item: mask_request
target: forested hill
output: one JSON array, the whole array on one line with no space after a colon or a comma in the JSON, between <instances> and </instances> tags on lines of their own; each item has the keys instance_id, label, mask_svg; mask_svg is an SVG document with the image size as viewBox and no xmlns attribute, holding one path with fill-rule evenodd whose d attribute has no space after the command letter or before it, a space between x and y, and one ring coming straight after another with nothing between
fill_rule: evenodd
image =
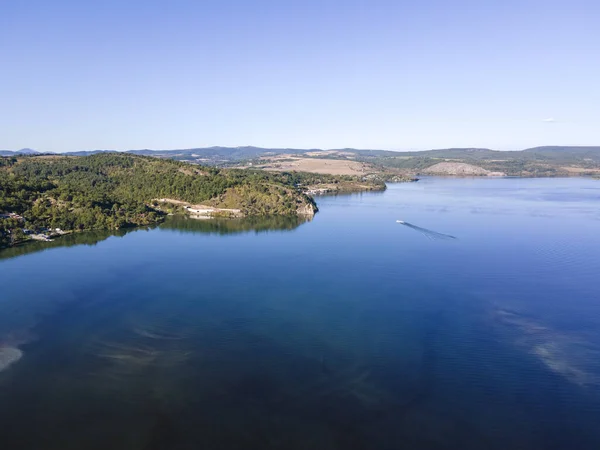
<instances>
[{"instance_id":1,"label":"forested hill","mask_svg":"<svg viewBox=\"0 0 600 450\"><path fill-rule=\"evenodd\" d=\"M176 161L116 153L106 153L82 157L48 156L35 156L0 158L0 238L5 245L21 238L24 230L46 228L67 230L114 229L158 222L164 215L163 206L154 200L165 198L218 207L223 205L239 209L243 215L293 215L303 212L314 212L316 208L311 198L298 191L295 185L298 181L297 175L290 174L196 166Z\"/></svg>"}]
</instances>

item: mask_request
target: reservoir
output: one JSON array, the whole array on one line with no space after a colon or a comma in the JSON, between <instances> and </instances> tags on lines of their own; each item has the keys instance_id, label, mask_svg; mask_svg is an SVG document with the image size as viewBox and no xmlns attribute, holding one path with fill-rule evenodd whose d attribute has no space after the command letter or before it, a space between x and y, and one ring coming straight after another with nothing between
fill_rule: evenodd
<instances>
[{"instance_id":1,"label":"reservoir","mask_svg":"<svg viewBox=\"0 0 600 450\"><path fill-rule=\"evenodd\" d=\"M600 449L600 181L588 179L459 179L425 178L416 183L390 184L385 192L316 198L320 211L310 222L287 217L222 221L172 218L155 228L81 234L0 251L0 444L6 450L302 449Z\"/></svg>"}]
</instances>

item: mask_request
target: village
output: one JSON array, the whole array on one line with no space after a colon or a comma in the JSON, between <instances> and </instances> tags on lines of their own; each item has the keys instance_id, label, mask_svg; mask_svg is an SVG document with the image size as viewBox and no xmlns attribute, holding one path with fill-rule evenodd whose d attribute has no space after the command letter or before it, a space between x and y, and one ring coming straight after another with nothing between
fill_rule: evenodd
<instances>
[{"instance_id":1,"label":"village","mask_svg":"<svg viewBox=\"0 0 600 450\"><path fill-rule=\"evenodd\" d=\"M50 241L55 238L68 233L59 228L49 229L51 228L42 227L32 230L24 227L18 228L13 227L6 230L9 235L13 234L18 230L22 231L22 236L14 240L21 242L29 240L46 241ZM22 225L25 225L25 219L18 214L10 212L0 213L0 220L12 220Z\"/></svg>"}]
</instances>

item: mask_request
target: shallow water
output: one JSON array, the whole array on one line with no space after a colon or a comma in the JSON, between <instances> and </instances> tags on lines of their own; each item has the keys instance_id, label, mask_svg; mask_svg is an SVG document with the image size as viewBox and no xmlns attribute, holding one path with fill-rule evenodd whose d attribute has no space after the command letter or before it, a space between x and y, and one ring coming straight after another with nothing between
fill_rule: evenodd
<instances>
[{"instance_id":1,"label":"shallow water","mask_svg":"<svg viewBox=\"0 0 600 450\"><path fill-rule=\"evenodd\" d=\"M101 233L71 236L64 241L0 251L0 348L20 348L23 357L0 373L0 440L3 449L272 449L454 449L591 449L600 448L600 304L597 276L600 271L600 181L576 179L428 179L415 183L391 185L385 193L318 198L320 211L310 223L279 219L226 222L173 220L155 229L133 231L116 236ZM423 230L457 239L429 239L426 233L395 222L400 219Z\"/></svg>"},{"instance_id":2,"label":"shallow water","mask_svg":"<svg viewBox=\"0 0 600 450\"><path fill-rule=\"evenodd\" d=\"M22 352L18 348L10 347L0 347L0 372L9 368L13 364L17 362L22 356Z\"/></svg>"}]
</instances>

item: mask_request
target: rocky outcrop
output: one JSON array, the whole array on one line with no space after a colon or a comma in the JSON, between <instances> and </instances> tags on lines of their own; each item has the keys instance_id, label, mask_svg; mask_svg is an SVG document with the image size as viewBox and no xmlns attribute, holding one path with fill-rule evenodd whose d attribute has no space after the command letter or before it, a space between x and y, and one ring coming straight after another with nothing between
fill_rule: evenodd
<instances>
[{"instance_id":1,"label":"rocky outcrop","mask_svg":"<svg viewBox=\"0 0 600 450\"><path fill-rule=\"evenodd\" d=\"M296 214L299 216L303 216L312 217L318 210L317 206L314 203L306 201L308 202L303 202L298 205Z\"/></svg>"},{"instance_id":2,"label":"rocky outcrop","mask_svg":"<svg viewBox=\"0 0 600 450\"><path fill-rule=\"evenodd\" d=\"M432 175L468 176L505 176L505 174L501 172L493 172L471 164L454 162L440 162L421 171L422 173Z\"/></svg>"}]
</instances>

